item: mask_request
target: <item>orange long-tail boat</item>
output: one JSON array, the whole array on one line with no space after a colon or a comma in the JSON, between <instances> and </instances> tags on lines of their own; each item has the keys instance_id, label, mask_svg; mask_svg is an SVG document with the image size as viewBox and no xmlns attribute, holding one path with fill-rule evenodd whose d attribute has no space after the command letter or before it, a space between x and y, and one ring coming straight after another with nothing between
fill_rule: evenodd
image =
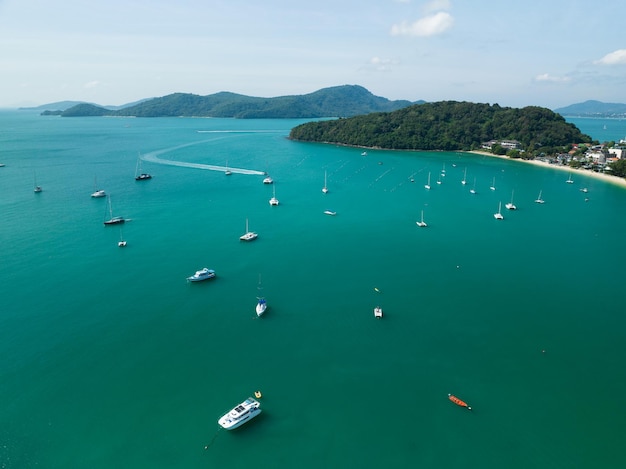
<instances>
[{"instance_id":1,"label":"orange long-tail boat","mask_svg":"<svg viewBox=\"0 0 626 469\"><path fill-rule=\"evenodd\" d=\"M453 395L449 394L448 395L449 400L456 404L456 405L467 408L469 410L471 410L471 408L467 403Z\"/></svg>"}]
</instances>

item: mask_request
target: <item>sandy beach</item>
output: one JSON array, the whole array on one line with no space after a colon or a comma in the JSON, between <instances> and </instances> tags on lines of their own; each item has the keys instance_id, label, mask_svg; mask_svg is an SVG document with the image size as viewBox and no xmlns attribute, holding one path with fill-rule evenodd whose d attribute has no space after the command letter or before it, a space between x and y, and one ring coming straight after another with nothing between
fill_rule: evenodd
<instances>
[{"instance_id":1,"label":"sandy beach","mask_svg":"<svg viewBox=\"0 0 626 469\"><path fill-rule=\"evenodd\" d=\"M542 161L530 160L526 160L519 158L510 158L504 155L495 155L489 152L475 150L467 152L475 154L491 157L504 159L511 161L518 162L540 166L546 168L550 168L559 170L574 174L578 173L616 185L626 189L626 179L619 177L584 169L577 169L567 166L550 164Z\"/></svg>"}]
</instances>

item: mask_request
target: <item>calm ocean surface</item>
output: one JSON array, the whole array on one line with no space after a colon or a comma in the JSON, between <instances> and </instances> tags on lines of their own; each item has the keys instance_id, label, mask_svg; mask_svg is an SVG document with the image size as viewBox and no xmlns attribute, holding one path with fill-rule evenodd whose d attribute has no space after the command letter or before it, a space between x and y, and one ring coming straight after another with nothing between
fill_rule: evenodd
<instances>
[{"instance_id":1,"label":"calm ocean surface","mask_svg":"<svg viewBox=\"0 0 626 469\"><path fill-rule=\"evenodd\" d=\"M28 112L2 111L0 119L0 237L0 468L381 468L625 468L623 398L626 393L623 284L626 189L575 173L572 185L564 171L462 153L368 151L287 141L288 131L302 120L54 118ZM234 432L218 431L217 418L259 389L263 414ZM626 138L626 120L567 119L600 141ZM113 214L131 218L122 228L103 226L107 201L90 198L95 182L111 196ZM188 285L185 278L204 266L217 270L216 280ZM270 308L261 320L254 315L259 275ZM139 154L152 180L136 183L134 173ZM254 243L240 243L246 221L260 235ZM262 184L263 175L239 173L239 169L270 173L275 187ZM448 392L472 405L472 413L449 402ZM386 317L375 321L372 308L381 304ZM232 177L203 165L229 166ZM517 211L503 210L513 193ZM280 206L268 205L274 187ZM422 209L428 228L416 227ZM502 201L504 221L493 219ZM321 193L327 171L329 194ZM534 204L540 190L546 203ZM430 172L432 190L423 188ZM117 247L121 234L129 246ZM33 193L35 181L44 192ZM466 170L468 185L460 184Z\"/></svg>"}]
</instances>

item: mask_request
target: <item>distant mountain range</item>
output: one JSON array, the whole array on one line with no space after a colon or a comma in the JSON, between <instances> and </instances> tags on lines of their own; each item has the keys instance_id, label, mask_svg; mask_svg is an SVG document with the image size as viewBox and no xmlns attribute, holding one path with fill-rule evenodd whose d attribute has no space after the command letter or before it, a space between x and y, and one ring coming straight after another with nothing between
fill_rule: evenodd
<instances>
[{"instance_id":1,"label":"distant mountain range","mask_svg":"<svg viewBox=\"0 0 626 469\"><path fill-rule=\"evenodd\" d=\"M49 114L59 114L68 109L78 105L88 104L94 106L110 110L117 110L136 105L151 98L144 99L123 105L100 105L93 103L88 103L80 101L63 101L46 104L34 107L22 107L18 110L41 111L43 112L48 111Z\"/></svg>"},{"instance_id":2,"label":"distant mountain range","mask_svg":"<svg viewBox=\"0 0 626 469\"><path fill-rule=\"evenodd\" d=\"M626 117L626 104L618 103L606 103L594 100L590 100L580 103L553 110L563 116L576 117L621 118Z\"/></svg>"},{"instance_id":3,"label":"distant mountain range","mask_svg":"<svg viewBox=\"0 0 626 469\"><path fill-rule=\"evenodd\" d=\"M206 96L192 94L176 93L162 97L149 99L114 109L89 103L75 103L71 106L65 107L68 102L57 103L56 110L54 104L39 107L46 110L41 114L50 115L60 115L65 117L104 116L162 117L212 117L235 118L302 118L347 117L375 112L385 112L392 111L425 101L412 102L405 100L392 101L385 98L376 96L366 89L357 85L345 85L326 88L304 95L297 95L269 98L253 97L227 92L221 92Z\"/></svg>"}]
</instances>

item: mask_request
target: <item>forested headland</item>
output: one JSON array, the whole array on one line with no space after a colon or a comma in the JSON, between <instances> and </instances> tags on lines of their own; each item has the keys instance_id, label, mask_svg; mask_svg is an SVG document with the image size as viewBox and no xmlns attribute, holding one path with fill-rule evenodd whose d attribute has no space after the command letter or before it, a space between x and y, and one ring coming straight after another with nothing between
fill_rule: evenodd
<instances>
[{"instance_id":1,"label":"forested headland","mask_svg":"<svg viewBox=\"0 0 626 469\"><path fill-rule=\"evenodd\" d=\"M519 108L502 107L497 104L480 104L467 102L444 101L414 105L391 112L382 112L346 118L305 123L292 129L289 136L293 140L330 143L363 147L400 150L420 150L467 151L481 149L483 142L496 141L518 141L520 149L529 156L540 153L553 154L574 143L591 142L591 137L582 133L575 125L566 122L562 116L548 109L534 106Z\"/></svg>"}]
</instances>

